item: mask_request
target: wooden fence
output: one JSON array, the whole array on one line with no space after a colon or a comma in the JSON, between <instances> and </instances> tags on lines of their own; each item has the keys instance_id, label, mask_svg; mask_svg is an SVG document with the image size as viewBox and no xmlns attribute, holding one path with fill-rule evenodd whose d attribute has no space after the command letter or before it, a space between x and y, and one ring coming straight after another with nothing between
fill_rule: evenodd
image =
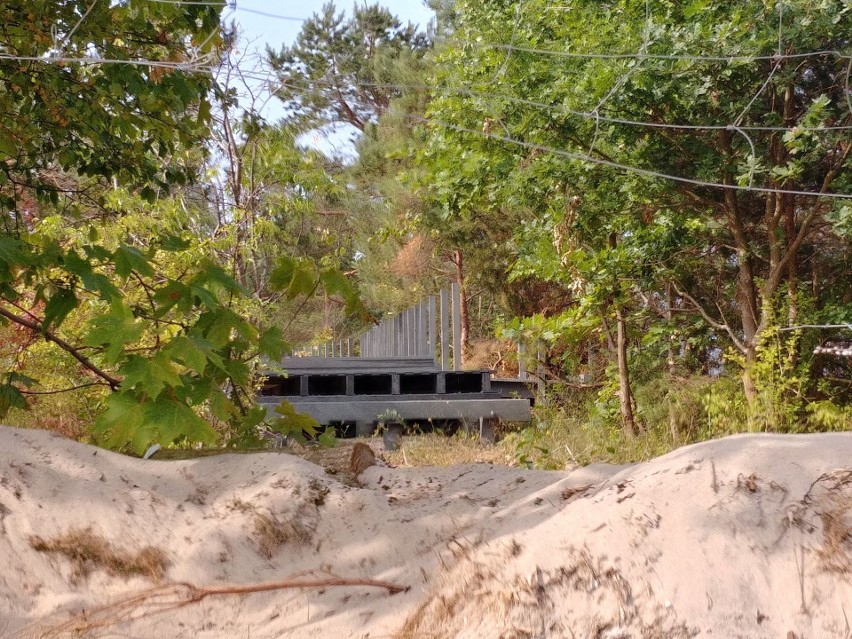
<instances>
[{"instance_id":1,"label":"wooden fence","mask_svg":"<svg viewBox=\"0 0 852 639\"><path fill-rule=\"evenodd\" d=\"M339 340L330 340L322 344L300 349L294 352L293 356L330 358L351 357L386 359L430 359L443 370L461 370L461 292L458 284L452 284L450 290L442 289L438 295L431 296L395 316L385 319L361 335Z\"/></svg>"}]
</instances>

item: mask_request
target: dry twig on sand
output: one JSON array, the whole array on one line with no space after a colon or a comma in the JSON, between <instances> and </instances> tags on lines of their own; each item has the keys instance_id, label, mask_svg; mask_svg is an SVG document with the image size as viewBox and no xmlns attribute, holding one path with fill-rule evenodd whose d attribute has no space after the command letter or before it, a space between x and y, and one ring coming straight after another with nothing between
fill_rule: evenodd
<instances>
[{"instance_id":1,"label":"dry twig on sand","mask_svg":"<svg viewBox=\"0 0 852 639\"><path fill-rule=\"evenodd\" d=\"M37 635L41 639L48 639L69 636L77 637L98 629L104 629L145 617L146 618L192 605L212 596L243 595L289 589L295 589L362 586L386 589L391 595L406 591L410 587L386 581L362 578L330 577L310 580L298 579L250 584L231 584L207 587L202 587L186 582L181 582L164 585L145 590L115 602L79 614L60 623L39 629ZM18 637L30 636L26 632Z\"/></svg>"}]
</instances>

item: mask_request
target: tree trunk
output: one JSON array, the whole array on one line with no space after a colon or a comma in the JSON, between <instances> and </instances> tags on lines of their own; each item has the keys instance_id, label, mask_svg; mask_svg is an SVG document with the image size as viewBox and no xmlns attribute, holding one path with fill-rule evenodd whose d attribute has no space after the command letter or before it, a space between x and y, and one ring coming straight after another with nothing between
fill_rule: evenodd
<instances>
[{"instance_id":1,"label":"tree trunk","mask_svg":"<svg viewBox=\"0 0 852 639\"><path fill-rule=\"evenodd\" d=\"M671 326L673 319L673 298L672 291L673 287L670 281L666 285L666 309L665 316L667 323ZM672 340L673 334L669 339L667 345L667 367L669 374L673 376L676 372L675 353Z\"/></svg>"},{"instance_id":2,"label":"tree trunk","mask_svg":"<svg viewBox=\"0 0 852 639\"><path fill-rule=\"evenodd\" d=\"M469 315L468 302L465 289L465 279L463 255L460 249L453 252L452 260L456 267L456 280L459 286L460 294L460 309L459 307L461 329L460 333L461 347L461 353L462 365L466 361L469 350Z\"/></svg>"},{"instance_id":3,"label":"tree trunk","mask_svg":"<svg viewBox=\"0 0 852 639\"><path fill-rule=\"evenodd\" d=\"M615 301L616 327L616 351L619 375L619 398L623 429L628 437L635 437L638 433L633 410L633 400L630 383L627 355L627 334L623 308L619 303ZM609 237L609 245L613 250L617 244L617 238L615 233L611 233Z\"/></svg>"},{"instance_id":4,"label":"tree trunk","mask_svg":"<svg viewBox=\"0 0 852 639\"><path fill-rule=\"evenodd\" d=\"M619 389L620 409L624 431L629 437L633 437L638 433L633 411L633 401L630 383L627 355L627 347L626 324L621 306L616 306L617 334L617 355L619 375Z\"/></svg>"}]
</instances>

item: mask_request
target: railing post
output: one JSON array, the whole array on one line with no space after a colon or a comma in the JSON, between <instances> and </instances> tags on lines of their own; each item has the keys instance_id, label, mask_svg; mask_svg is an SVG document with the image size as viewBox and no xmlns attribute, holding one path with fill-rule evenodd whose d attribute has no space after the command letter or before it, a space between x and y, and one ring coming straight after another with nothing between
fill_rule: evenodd
<instances>
[{"instance_id":1,"label":"railing post","mask_svg":"<svg viewBox=\"0 0 852 639\"><path fill-rule=\"evenodd\" d=\"M449 298L447 289L440 290L440 331L441 353L441 370L449 370Z\"/></svg>"},{"instance_id":2,"label":"railing post","mask_svg":"<svg viewBox=\"0 0 852 639\"><path fill-rule=\"evenodd\" d=\"M518 375L519 379L523 381L527 379L525 356L526 350L524 341L518 341L517 347L518 367L519 371Z\"/></svg>"},{"instance_id":3,"label":"railing post","mask_svg":"<svg viewBox=\"0 0 852 639\"><path fill-rule=\"evenodd\" d=\"M460 311L461 305L461 291L459 283L452 283L452 307L453 315L452 319L453 331L453 369L457 371L461 369L462 360L461 353L462 344L461 343L461 315Z\"/></svg>"},{"instance_id":4,"label":"railing post","mask_svg":"<svg viewBox=\"0 0 852 639\"><path fill-rule=\"evenodd\" d=\"M427 325L427 334L426 338L427 344L427 356L431 358L434 362L437 356L436 345L436 299L434 295L430 295L428 300Z\"/></svg>"}]
</instances>

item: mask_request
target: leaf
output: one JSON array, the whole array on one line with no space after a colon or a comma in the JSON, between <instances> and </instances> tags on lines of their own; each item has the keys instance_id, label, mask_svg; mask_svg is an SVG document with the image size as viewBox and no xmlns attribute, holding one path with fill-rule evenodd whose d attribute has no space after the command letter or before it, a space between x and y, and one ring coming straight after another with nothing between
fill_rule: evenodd
<instances>
[{"instance_id":1,"label":"leaf","mask_svg":"<svg viewBox=\"0 0 852 639\"><path fill-rule=\"evenodd\" d=\"M171 359L181 363L197 373L202 374L206 368L208 361L208 356L194 341L185 336L181 335L174 338L164 347L164 351L168 354Z\"/></svg>"},{"instance_id":2,"label":"leaf","mask_svg":"<svg viewBox=\"0 0 852 639\"><path fill-rule=\"evenodd\" d=\"M217 390L210 399L210 408L213 415L218 419L222 421L226 421L238 413L237 407L221 390Z\"/></svg>"},{"instance_id":3,"label":"leaf","mask_svg":"<svg viewBox=\"0 0 852 639\"><path fill-rule=\"evenodd\" d=\"M146 428L152 429L156 434L156 442L162 445L169 445L185 441L192 443L200 442L205 443L212 443L218 440L219 436L209 423L202 419L190 408L184 404L161 396L156 401L145 404L143 411L143 422Z\"/></svg>"},{"instance_id":4,"label":"leaf","mask_svg":"<svg viewBox=\"0 0 852 639\"><path fill-rule=\"evenodd\" d=\"M296 264L295 260L285 256L278 258L277 264L270 275L269 284L270 288L275 291L283 291L288 287L292 279Z\"/></svg>"},{"instance_id":5,"label":"leaf","mask_svg":"<svg viewBox=\"0 0 852 639\"><path fill-rule=\"evenodd\" d=\"M294 260L285 256L279 258L276 266L270 276L270 286L273 290L285 292L288 299L292 299L301 294L307 295L312 293L317 285L316 274L312 263L307 260Z\"/></svg>"},{"instance_id":6,"label":"leaf","mask_svg":"<svg viewBox=\"0 0 852 639\"><path fill-rule=\"evenodd\" d=\"M138 274L144 276L149 277L154 275L154 271L149 261L139 250L134 247L122 244L113 255L113 262L115 266L116 273L122 278L126 278L134 271Z\"/></svg>"},{"instance_id":7,"label":"leaf","mask_svg":"<svg viewBox=\"0 0 852 639\"><path fill-rule=\"evenodd\" d=\"M131 355L125 364L118 371L124 378L121 384L121 390L127 391L132 389L152 399L156 398L166 388L174 388L182 385L182 380L172 365L165 352L160 352L150 358L143 357L138 355Z\"/></svg>"},{"instance_id":8,"label":"leaf","mask_svg":"<svg viewBox=\"0 0 852 639\"><path fill-rule=\"evenodd\" d=\"M318 436L317 440L320 446L326 448L330 448L334 447L337 443L337 439L335 430L333 426L329 426Z\"/></svg>"},{"instance_id":9,"label":"leaf","mask_svg":"<svg viewBox=\"0 0 852 639\"><path fill-rule=\"evenodd\" d=\"M132 450L140 455L154 442L165 446L183 441L211 443L217 441L218 435L212 427L184 404L162 396L154 401L140 401L133 393L121 392L108 396L107 401L107 409L97 420L93 432L104 439L105 444L112 449L121 449L129 445Z\"/></svg>"},{"instance_id":10,"label":"leaf","mask_svg":"<svg viewBox=\"0 0 852 639\"><path fill-rule=\"evenodd\" d=\"M266 329L259 335L258 342L258 347L260 354L264 355L275 361L280 360L288 347L283 340L283 335L280 328L274 326Z\"/></svg>"},{"instance_id":11,"label":"leaf","mask_svg":"<svg viewBox=\"0 0 852 639\"><path fill-rule=\"evenodd\" d=\"M161 236L158 239L157 245L161 250L175 252L185 250L191 246L191 241L183 238L178 235L167 234Z\"/></svg>"},{"instance_id":12,"label":"leaf","mask_svg":"<svg viewBox=\"0 0 852 639\"><path fill-rule=\"evenodd\" d=\"M58 289L47 301L45 306L44 319L42 325L44 330L50 329L51 327L58 328L70 312L74 310L78 304L78 300L72 288L62 288Z\"/></svg>"},{"instance_id":13,"label":"leaf","mask_svg":"<svg viewBox=\"0 0 852 639\"><path fill-rule=\"evenodd\" d=\"M8 413L10 409L15 408L26 410L30 407L25 398L18 388L10 383L0 384L0 418L5 417Z\"/></svg>"},{"instance_id":14,"label":"leaf","mask_svg":"<svg viewBox=\"0 0 852 639\"><path fill-rule=\"evenodd\" d=\"M291 402L283 401L275 408L275 412L280 416L272 421L271 426L273 430L284 435L300 435L304 433L313 438L316 434L319 424L313 417L307 414L298 413Z\"/></svg>"},{"instance_id":15,"label":"leaf","mask_svg":"<svg viewBox=\"0 0 852 639\"><path fill-rule=\"evenodd\" d=\"M342 272L338 269L327 269L321 273L320 279L323 287L328 294L341 294L344 298L352 294L353 288L350 282Z\"/></svg>"},{"instance_id":16,"label":"leaf","mask_svg":"<svg viewBox=\"0 0 852 639\"><path fill-rule=\"evenodd\" d=\"M108 363L114 364L119 360L126 345L136 341L141 337L144 330L143 324L137 321L129 307L120 300L114 300L110 306L110 311L106 314L96 318L90 322L88 331L83 340L85 346L104 347L104 354Z\"/></svg>"},{"instance_id":17,"label":"leaf","mask_svg":"<svg viewBox=\"0 0 852 639\"><path fill-rule=\"evenodd\" d=\"M315 290L317 283L315 273L311 265L302 260L296 266L293 272L291 280L287 288L286 296L290 301L301 294L310 295Z\"/></svg>"},{"instance_id":18,"label":"leaf","mask_svg":"<svg viewBox=\"0 0 852 639\"><path fill-rule=\"evenodd\" d=\"M102 440L107 447L119 450L130 443L131 448L140 454L147 448L154 436L153 431L149 428L143 428L144 419L142 405L131 393L113 393L106 399L106 410L97 419L93 428L93 434Z\"/></svg>"}]
</instances>

